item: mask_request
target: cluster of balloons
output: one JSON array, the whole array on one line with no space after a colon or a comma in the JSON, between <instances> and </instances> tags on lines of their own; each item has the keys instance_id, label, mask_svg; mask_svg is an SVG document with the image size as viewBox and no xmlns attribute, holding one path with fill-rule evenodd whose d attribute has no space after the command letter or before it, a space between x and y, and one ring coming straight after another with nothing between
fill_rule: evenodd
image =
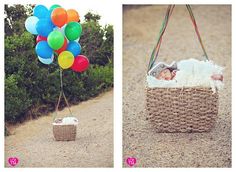
<instances>
[{"instance_id":1,"label":"cluster of balloons","mask_svg":"<svg viewBox=\"0 0 236 172\"><path fill-rule=\"evenodd\" d=\"M79 15L77 11L73 9L66 10L59 5L52 5L49 10L43 5L37 5L33 10L33 16L28 17L25 22L26 30L32 34L37 35L36 42L37 43L35 49L37 55L40 62L44 64L49 64L53 63L54 59L58 57L58 64L62 69L66 69L70 68L74 71L78 72L82 72L86 70L89 66L89 61L87 57L81 54L81 47L78 41L80 37L82 32L82 28L80 23L80 19Z\"/></svg>"}]
</instances>

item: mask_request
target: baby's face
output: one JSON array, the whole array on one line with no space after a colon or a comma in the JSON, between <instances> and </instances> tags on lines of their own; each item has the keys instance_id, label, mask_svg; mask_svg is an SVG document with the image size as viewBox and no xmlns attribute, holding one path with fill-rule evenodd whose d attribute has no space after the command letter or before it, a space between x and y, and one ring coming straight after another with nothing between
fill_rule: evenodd
<instances>
[{"instance_id":1,"label":"baby's face","mask_svg":"<svg viewBox=\"0 0 236 172\"><path fill-rule=\"evenodd\" d=\"M162 70L158 76L156 78L160 80L171 80L172 78L172 74L170 70L169 69L166 69Z\"/></svg>"}]
</instances>

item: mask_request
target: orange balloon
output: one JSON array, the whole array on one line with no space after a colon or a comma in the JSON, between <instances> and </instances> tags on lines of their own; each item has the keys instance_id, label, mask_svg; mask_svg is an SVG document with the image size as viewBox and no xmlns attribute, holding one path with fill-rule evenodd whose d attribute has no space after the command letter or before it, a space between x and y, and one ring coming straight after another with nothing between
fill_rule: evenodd
<instances>
[{"instance_id":1,"label":"orange balloon","mask_svg":"<svg viewBox=\"0 0 236 172\"><path fill-rule=\"evenodd\" d=\"M70 21L78 22L79 20L79 15L77 11L73 9L69 9L68 11L67 9L67 23L72 22Z\"/></svg>"},{"instance_id":2,"label":"orange balloon","mask_svg":"<svg viewBox=\"0 0 236 172\"><path fill-rule=\"evenodd\" d=\"M65 9L61 8L55 8L52 13L51 15L51 19L54 25L59 26L57 27L62 27L65 23L66 25L67 19L67 13Z\"/></svg>"}]
</instances>

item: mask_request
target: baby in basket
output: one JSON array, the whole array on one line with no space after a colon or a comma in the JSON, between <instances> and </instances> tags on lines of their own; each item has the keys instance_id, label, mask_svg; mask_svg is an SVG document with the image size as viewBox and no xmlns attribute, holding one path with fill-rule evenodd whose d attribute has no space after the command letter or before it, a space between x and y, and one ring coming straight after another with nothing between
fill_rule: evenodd
<instances>
[{"instance_id":1,"label":"baby in basket","mask_svg":"<svg viewBox=\"0 0 236 172\"><path fill-rule=\"evenodd\" d=\"M166 64L162 62L157 63L148 73L150 75L154 77L159 80L167 80L167 81L171 80L175 80L177 75L180 73L182 67L184 71L186 74L188 71L188 74L186 75L193 74L194 72L194 68L195 70L195 74L196 76L196 68L198 68L197 70L198 70L197 72L200 73L200 71L204 71L204 67L210 68L203 63L208 63L206 62L200 61L193 59L189 59L191 60L185 60L183 61L178 64L179 68L177 67L177 63L175 62L173 62L169 65ZM218 74L212 73L210 76L211 79L217 81L223 81L223 76L222 74ZM187 68L189 71L184 70ZM203 77L204 77L204 75L200 76ZM202 68L202 70L200 69L199 68ZM192 76L193 78L193 75Z\"/></svg>"}]
</instances>

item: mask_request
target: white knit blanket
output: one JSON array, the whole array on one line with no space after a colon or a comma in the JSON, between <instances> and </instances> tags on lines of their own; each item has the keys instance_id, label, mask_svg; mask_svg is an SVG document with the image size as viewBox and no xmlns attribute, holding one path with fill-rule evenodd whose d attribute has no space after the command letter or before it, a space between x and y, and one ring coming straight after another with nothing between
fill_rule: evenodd
<instances>
[{"instance_id":1,"label":"white knit blanket","mask_svg":"<svg viewBox=\"0 0 236 172\"><path fill-rule=\"evenodd\" d=\"M74 117L66 117L62 118L58 118L60 119L57 121L61 121L59 122L53 122L53 125L77 125L78 123L78 119Z\"/></svg>"},{"instance_id":2,"label":"white knit blanket","mask_svg":"<svg viewBox=\"0 0 236 172\"><path fill-rule=\"evenodd\" d=\"M223 67L221 67L215 64L211 61L201 61L194 59L189 59L187 60L182 60L177 63L177 66L178 70L173 80L159 80L154 77L150 75L147 75L147 84L149 88L156 88L154 87L162 88L187 87L194 87L198 86L205 87L211 87L214 93L215 92L217 88L218 90L222 89L224 85L222 81L216 80L214 80L210 77L214 74L219 74L223 75Z\"/></svg>"}]
</instances>

